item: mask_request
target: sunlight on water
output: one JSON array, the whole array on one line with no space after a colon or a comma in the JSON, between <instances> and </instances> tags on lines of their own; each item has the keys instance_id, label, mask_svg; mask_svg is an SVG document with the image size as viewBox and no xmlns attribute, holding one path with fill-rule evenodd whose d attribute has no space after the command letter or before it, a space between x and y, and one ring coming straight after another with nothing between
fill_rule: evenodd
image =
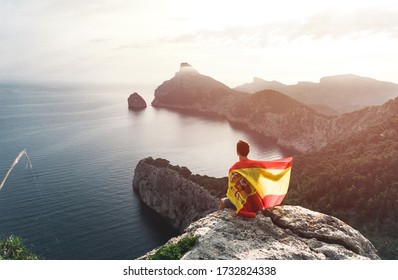
<instances>
[{"instance_id":1,"label":"sunlight on water","mask_svg":"<svg viewBox=\"0 0 398 280\"><path fill-rule=\"evenodd\" d=\"M0 173L3 178L0 202L0 238L14 234L21 236L36 253L47 259L133 259L162 244L175 234L174 230L151 210L144 207L139 198L132 190L132 181L135 167L140 160L147 157L164 158L174 165L186 166L195 174L219 177L227 176L228 169L237 159L235 148L237 140L246 139L251 145L251 159L273 159L284 156L284 152L271 140L267 140L242 128L233 126L223 118L150 107L139 112L128 110L127 99L134 87L125 90L106 88L63 88L17 85L6 88L0 86L0 126L1 130L0 145ZM34 164L34 172L24 173L17 165L25 156L28 162L27 167L31 167L30 159ZM148 104L153 97L153 92L143 94ZM15 151L15 147L24 147L23 152ZM15 159L10 168L7 163Z\"/></svg>"}]
</instances>

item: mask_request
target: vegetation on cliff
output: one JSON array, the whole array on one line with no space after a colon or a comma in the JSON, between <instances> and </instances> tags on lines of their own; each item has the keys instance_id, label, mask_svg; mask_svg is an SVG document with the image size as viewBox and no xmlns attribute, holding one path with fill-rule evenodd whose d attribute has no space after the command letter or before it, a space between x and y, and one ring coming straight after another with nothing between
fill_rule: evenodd
<instances>
[{"instance_id":1,"label":"vegetation on cliff","mask_svg":"<svg viewBox=\"0 0 398 280\"><path fill-rule=\"evenodd\" d=\"M165 245L159 248L154 254L149 256L148 259L153 260L178 260L182 258L184 254L192 249L196 244L199 238L200 237L194 236L186 236L180 240L176 243Z\"/></svg>"},{"instance_id":2,"label":"vegetation on cliff","mask_svg":"<svg viewBox=\"0 0 398 280\"><path fill-rule=\"evenodd\" d=\"M203 187L214 197L221 198L225 196L226 192L227 185L228 179L227 177L219 178L212 177L205 175L193 174L187 167L181 166L183 167L171 165L169 161L164 159L157 158L157 159L150 158L146 158L147 163L157 167L165 167L171 169L175 171L183 177L192 181Z\"/></svg>"},{"instance_id":3,"label":"vegetation on cliff","mask_svg":"<svg viewBox=\"0 0 398 280\"><path fill-rule=\"evenodd\" d=\"M20 237L13 235L12 235L7 238L3 240L0 240L0 260L36 260L41 259L36 255L34 254L28 249L24 246L23 241Z\"/></svg>"},{"instance_id":4,"label":"vegetation on cliff","mask_svg":"<svg viewBox=\"0 0 398 280\"><path fill-rule=\"evenodd\" d=\"M381 257L387 259L398 259L398 116L370 128L341 141L330 144L318 152L299 155L295 157L290 187L285 203L301 205L308 208L335 216L339 218L358 229L370 238L379 250Z\"/></svg>"}]
</instances>

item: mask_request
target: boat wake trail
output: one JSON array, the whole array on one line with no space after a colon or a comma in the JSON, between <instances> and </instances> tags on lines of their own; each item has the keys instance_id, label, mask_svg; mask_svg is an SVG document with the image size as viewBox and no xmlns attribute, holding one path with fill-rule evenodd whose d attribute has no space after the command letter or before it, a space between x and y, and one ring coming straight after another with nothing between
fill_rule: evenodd
<instances>
[{"instance_id":1,"label":"boat wake trail","mask_svg":"<svg viewBox=\"0 0 398 280\"><path fill-rule=\"evenodd\" d=\"M0 190L1 190L7 179L13 169L17 164L22 156L25 156L27 158L28 162L27 167L28 165L31 169L32 167L32 165L30 160L25 150L22 150L15 159L10 168L6 174L2 182L1 181Z\"/></svg>"}]
</instances>

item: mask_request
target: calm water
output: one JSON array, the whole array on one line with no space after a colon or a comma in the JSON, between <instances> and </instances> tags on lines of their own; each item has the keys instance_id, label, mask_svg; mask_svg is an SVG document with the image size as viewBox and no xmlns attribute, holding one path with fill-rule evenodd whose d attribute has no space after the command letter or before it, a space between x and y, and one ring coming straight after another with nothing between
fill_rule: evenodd
<instances>
[{"instance_id":1,"label":"calm water","mask_svg":"<svg viewBox=\"0 0 398 280\"><path fill-rule=\"evenodd\" d=\"M21 236L33 251L47 259L133 259L163 243L176 233L158 216L142 205L134 193L131 184L135 167L139 160L148 156L166 158L173 164L187 167L194 173L223 177L232 163L236 161L235 144L238 139L246 139L252 143L252 158L272 159L285 156L283 151L271 142L233 127L223 119L206 116L184 114L164 109L156 109L149 106L146 110L135 112L127 109L127 98L130 92L126 89L105 87L89 87L33 86L0 84L0 182L20 151L25 148L32 163L32 169L28 168L26 158L22 158L12 172L0 193L0 239L13 234ZM153 89L141 93L148 103L153 99Z\"/></svg>"}]
</instances>

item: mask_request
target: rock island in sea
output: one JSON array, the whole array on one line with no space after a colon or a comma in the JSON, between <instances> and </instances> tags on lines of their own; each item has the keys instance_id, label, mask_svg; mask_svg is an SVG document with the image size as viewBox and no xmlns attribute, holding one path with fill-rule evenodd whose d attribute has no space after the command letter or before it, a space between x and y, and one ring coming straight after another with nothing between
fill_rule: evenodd
<instances>
[{"instance_id":1,"label":"rock island in sea","mask_svg":"<svg viewBox=\"0 0 398 280\"><path fill-rule=\"evenodd\" d=\"M135 92L129 96L128 99L128 107L131 109L144 109L148 106L147 105L144 99L136 92Z\"/></svg>"}]
</instances>

